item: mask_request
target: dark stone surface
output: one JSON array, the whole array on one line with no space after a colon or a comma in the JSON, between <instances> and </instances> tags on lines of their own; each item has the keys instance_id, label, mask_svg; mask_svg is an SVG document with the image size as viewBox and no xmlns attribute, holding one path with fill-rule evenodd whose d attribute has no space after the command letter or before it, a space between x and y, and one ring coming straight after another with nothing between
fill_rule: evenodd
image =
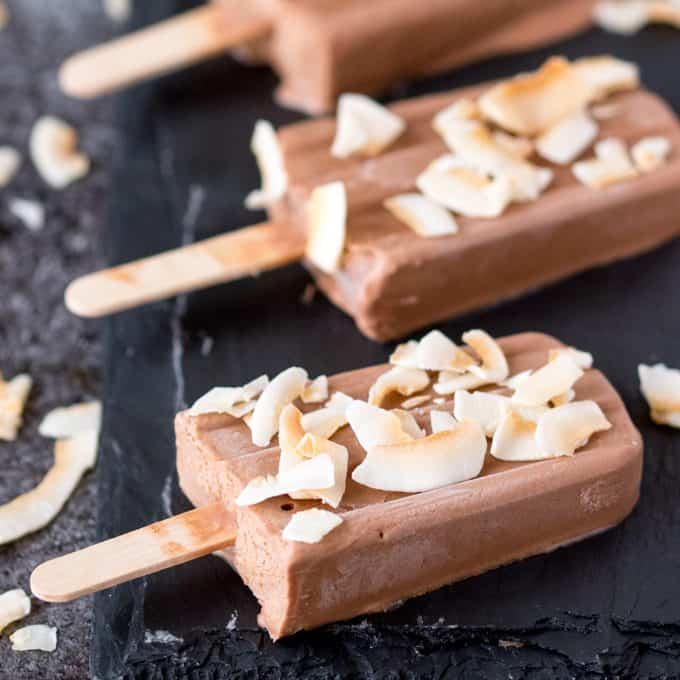
<instances>
[{"instance_id":1,"label":"dark stone surface","mask_svg":"<svg viewBox=\"0 0 680 680\"><path fill-rule=\"evenodd\" d=\"M62 303L63 288L72 278L97 266L101 235L105 228L110 160L116 146L110 112L111 102L83 103L67 100L58 90L55 73L59 62L69 53L111 35L115 28L98 3L84 0L8 0L12 21L0 35L0 144L10 144L25 154L22 169L10 185L0 191L0 370L7 376L28 371L36 381L26 410L24 426L16 443L0 443L0 504L35 486L52 463L52 442L39 436L36 429L44 413L57 406L100 395L100 344L96 324L83 322L68 314ZM67 605L49 605L33 600L33 613L21 623L49 623L59 628L59 646L54 654L12 652L6 634L0 638L0 678L10 680L87 678L93 601L89 598ZM95 475L88 475L56 520L48 528L0 549L0 592L19 586L27 590L30 571L40 561L91 543L95 535ZM28 135L34 120L44 114L57 114L78 127L82 145L94 164L90 175L62 192L52 190L40 179L27 156ZM47 219L43 231L31 232L8 212L8 200L17 197L35 199L46 205Z\"/></svg>"},{"instance_id":2,"label":"dark stone surface","mask_svg":"<svg viewBox=\"0 0 680 680\"><path fill-rule=\"evenodd\" d=\"M677 677L680 673L680 602L677 591L680 520L677 510L680 446L679 433L651 425L637 385L636 364L660 360L679 366L677 299L680 245L676 242L642 257L584 274L519 300L441 326L455 338L468 327L483 327L496 336L535 328L594 352L597 364L619 389L645 439L646 453L642 500L630 518L617 529L564 549L518 563L409 601L391 612L326 627L272 644L256 626L257 602L225 563L211 556L96 596L93 668L97 678L191 679L244 678L598 678ZM215 384L238 384L262 372L274 373L292 364L304 365L312 374L329 373L384 361L391 348L361 338L350 320L320 296L307 306L299 298L310 279L301 267L295 266L121 315L108 324L106 409L99 479L99 536L108 537L188 508L176 485L172 420L173 413ZM127 94L121 104L123 138L115 167L110 259L118 262L256 221L241 205L246 191L257 185L257 172L248 151L249 134L257 116L280 123L297 117L272 105L269 95L275 80L266 69L248 69L223 59ZM609 51L642 63L645 81L680 109L680 92L672 65L680 55L676 32L660 29L627 40L596 31L552 49L490 62L394 91L411 94L472 83L530 68L556 50L572 56ZM138 5L137 22L153 21L176 2Z\"/></svg>"}]
</instances>

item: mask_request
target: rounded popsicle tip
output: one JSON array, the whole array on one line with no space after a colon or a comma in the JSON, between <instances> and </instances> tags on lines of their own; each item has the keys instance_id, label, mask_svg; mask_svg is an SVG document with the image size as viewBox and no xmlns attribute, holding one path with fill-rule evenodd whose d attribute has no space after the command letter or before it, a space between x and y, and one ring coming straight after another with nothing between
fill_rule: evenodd
<instances>
[{"instance_id":1,"label":"rounded popsicle tip","mask_svg":"<svg viewBox=\"0 0 680 680\"><path fill-rule=\"evenodd\" d=\"M101 90L101 79L97 78L96 74L93 70L93 65L86 52L82 52L74 55L66 59L59 68L58 75L58 80L61 90L67 95L79 99L91 99L105 93Z\"/></svg>"},{"instance_id":2,"label":"rounded popsicle tip","mask_svg":"<svg viewBox=\"0 0 680 680\"><path fill-rule=\"evenodd\" d=\"M64 299L67 309L76 316L88 318L93 318L105 315L107 311L100 308L97 303L96 290L91 284L95 283L91 275L86 275L75 280L69 284L64 293Z\"/></svg>"},{"instance_id":3,"label":"rounded popsicle tip","mask_svg":"<svg viewBox=\"0 0 680 680\"><path fill-rule=\"evenodd\" d=\"M64 592L60 585L60 579L55 577L55 572L52 567L57 560L51 560L41 564L32 571L30 578L30 588L33 595L39 599L48 602L60 603L72 601L78 596L69 592Z\"/></svg>"}]
</instances>

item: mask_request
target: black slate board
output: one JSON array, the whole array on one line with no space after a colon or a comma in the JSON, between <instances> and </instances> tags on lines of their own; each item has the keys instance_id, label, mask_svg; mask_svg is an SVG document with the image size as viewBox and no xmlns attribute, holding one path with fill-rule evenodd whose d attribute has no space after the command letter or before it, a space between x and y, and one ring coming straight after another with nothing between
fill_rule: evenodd
<instances>
[{"instance_id":1,"label":"black slate board","mask_svg":"<svg viewBox=\"0 0 680 680\"><path fill-rule=\"evenodd\" d=\"M96 596L92 671L95 678L467 678L666 677L680 675L680 514L677 503L680 472L680 434L651 425L637 387L636 364L660 360L680 366L677 293L680 282L680 242L639 258L587 273L514 302L440 326L455 338L469 327L483 327L496 336L529 329L542 330L590 351L623 396L645 440L646 453L642 500L632 516L619 528L576 545L519 563L410 601L388 613L326 627L272 644L256 624L257 603L232 570L213 556ZM383 361L391 348L361 338L350 320L319 296L308 306L299 299L310 279L300 266L293 267L118 316L107 322L107 382L105 418L99 469L99 536L106 538L189 508L176 486L172 416L214 384L239 384L262 371L272 374L294 363L307 367L311 374L330 373ZM111 262L119 262L247 224L257 217L242 208L243 195L259 182L247 145L255 118L264 117L280 124L300 117L273 106L270 94L276 80L266 68L245 68L224 58L121 96L118 119L123 141L115 156L108 251ZM595 31L551 49L492 61L394 91L394 97L462 86L534 67L557 51L572 56L609 52L641 63L645 82L680 108L680 41L675 31L653 28L629 40ZM181 4L166 2L137 3L136 25L156 20Z\"/></svg>"}]
</instances>

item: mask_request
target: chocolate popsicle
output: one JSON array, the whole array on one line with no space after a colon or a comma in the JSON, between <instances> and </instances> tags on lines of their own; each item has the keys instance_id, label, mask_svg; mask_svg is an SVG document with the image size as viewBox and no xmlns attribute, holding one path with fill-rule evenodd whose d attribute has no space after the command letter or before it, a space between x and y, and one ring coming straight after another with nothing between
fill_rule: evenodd
<instances>
[{"instance_id":1,"label":"chocolate popsicle","mask_svg":"<svg viewBox=\"0 0 680 680\"><path fill-rule=\"evenodd\" d=\"M249 429L231 416L214 414L191 417L187 411L176 416L177 462L181 487L196 506L224 500L227 513L236 518L238 532L235 547L221 554L231 562L262 604L260 622L275 639L293 632L371 612L383 611L396 602L520 559L549 551L608 529L626 517L638 499L642 457L642 441L617 393L600 372L588 369L574 387L576 400L594 400L613 427L592 437L586 446L571 456L532 462L505 462L487 454L479 478L412 495L375 490L356 482L350 474L365 455L348 427L339 430L333 441L348 447L350 471L346 491L337 510L344 522L315 545L286 541L281 533L294 512L318 506L318 502L277 497L251 507L237 507L233 501L245 485L257 475L276 474L279 451L274 440L267 448L253 446ZM550 336L526 332L500 340L511 375L546 364L550 350L565 347ZM363 399L378 376L389 367L379 366L338 375L330 379L330 388ZM426 405L412 410L420 425L426 424L431 409L451 411L451 403Z\"/></svg>"},{"instance_id":2,"label":"chocolate popsicle","mask_svg":"<svg viewBox=\"0 0 680 680\"><path fill-rule=\"evenodd\" d=\"M293 0L221 0L71 57L62 67L59 77L64 91L77 97L94 97L233 49L268 61L281 77L278 99L286 105L313 113L330 112L338 96L345 91L376 93L401 80L438 71L478 59L542 45L579 32L591 25L594 0L488 0L483 3L466 0L429 0L415 3L408 0Z\"/></svg>"}]
</instances>

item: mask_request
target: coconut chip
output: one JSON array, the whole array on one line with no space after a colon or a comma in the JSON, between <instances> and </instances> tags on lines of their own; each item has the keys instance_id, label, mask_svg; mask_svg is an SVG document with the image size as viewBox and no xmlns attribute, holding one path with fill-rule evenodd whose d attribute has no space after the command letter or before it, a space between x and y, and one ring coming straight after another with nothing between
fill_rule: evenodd
<instances>
[{"instance_id":1,"label":"coconut chip","mask_svg":"<svg viewBox=\"0 0 680 680\"><path fill-rule=\"evenodd\" d=\"M10 199L8 207L11 213L16 217L21 220L28 229L35 232L39 231L43 228L45 220L45 209L43 204L37 201L18 198Z\"/></svg>"},{"instance_id":2,"label":"coconut chip","mask_svg":"<svg viewBox=\"0 0 680 680\"><path fill-rule=\"evenodd\" d=\"M99 431L101 421L101 403L97 401L76 404L68 407L59 407L49 412L43 419L39 427L39 433L43 436L58 439L65 439L89 431Z\"/></svg>"},{"instance_id":3,"label":"coconut chip","mask_svg":"<svg viewBox=\"0 0 680 680\"><path fill-rule=\"evenodd\" d=\"M14 148L7 146L0 146L0 187L5 187L12 179L20 167L22 158L20 153Z\"/></svg>"},{"instance_id":4,"label":"coconut chip","mask_svg":"<svg viewBox=\"0 0 680 680\"><path fill-rule=\"evenodd\" d=\"M31 610L31 600L23 589L15 589L0 594L0 634L10 624L28 616Z\"/></svg>"},{"instance_id":5,"label":"coconut chip","mask_svg":"<svg viewBox=\"0 0 680 680\"><path fill-rule=\"evenodd\" d=\"M314 508L295 513L284 529L282 533L284 540L300 542L311 544L319 543L328 533L339 526L343 522L342 518L338 515L322 509Z\"/></svg>"},{"instance_id":6,"label":"coconut chip","mask_svg":"<svg viewBox=\"0 0 680 680\"><path fill-rule=\"evenodd\" d=\"M337 116L336 134L331 149L331 154L337 158L346 158L355 154L374 156L379 154L396 140L406 129L405 121L388 109L366 96L359 94L344 94L339 97Z\"/></svg>"},{"instance_id":7,"label":"coconut chip","mask_svg":"<svg viewBox=\"0 0 680 680\"><path fill-rule=\"evenodd\" d=\"M553 57L544 63L538 71L521 74L490 89L478 101L484 116L506 130L521 135L532 136L542 132L566 117L583 108L589 99L590 93L588 85L574 70L566 59L559 57Z\"/></svg>"},{"instance_id":8,"label":"coconut chip","mask_svg":"<svg viewBox=\"0 0 680 680\"><path fill-rule=\"evenodd\" d=\"M478 476L482 468L486 451L486 439L482 428L475 421L463 421L457 425L455 430L442 431L424 438L398 444L371 447L362 463L353 470L352 477L357 483L379 490L412 493L425 491L468 480Z\"/></svg>"},{"instance_id":9,"label":"coconut chip","mask_svg":"<svg viewBox=\"0 0 680 680\"><path fill-rule=\"evenodd\" d=\"M279 145L275 130L270 122L263 120L257 120L251 142L251 151L255 156L261 178L261 188L253 191L246 197L245 204L248 209L263 209L269 207L285 196L288 186L288 180L283 155Z\"/></svg>"},{"instance_id":10,"label":"coconut chip","mask_svg":"<svg viewBox=\"0 0 680 680\"><path fill-rule=\"evenodd\" d=\"M400 404L402 409L410 410L418 407L428 402L432 399L431 395L419 395L412 397L405 400Z\"/></svg>"},{"instance_id":11,"label":"coconut chip","mask_svg":"<svg viewBox=\"0 0 680 680\"><path fill-rule=\"evenodd\" d=\"M476 102L470 98L464 97L457 100L443 110L436 114L433 120L433 129L443 137L451 126L463 124L470 121L481 119L481 112Z\"/></svg>"},{"instance_id":12,"label":"coconut chip","mask_svg":"<svg viewBox=\"0 0 680 680\"><path fill-rule=\"evenodd\" d=\"M87 430L67 439L58 440L55 445L55 462L42 481L32 490L17 497L8 503L0 507L0 545L13 541L44 527L55 518L74 490L84 473L94 466L96 459L98 436L98 430Z\"/></svg>"},{"instance_id":13,"label":"coconut chip","mask_svg":"<svg viewBox=\"0 0 680 680\"><path fill-rule=\"evenodd\" d=\"M42 178L52 187L56 189L62 189L73 182L83 177L89 172L90 162L87 156L77 151L78 137L76 130L65 122L55 117L45 116L36 121L31 131L29 145L31 159Z\"/></svg>"},{"instance_id":14,"label":"coconut chip","mask_svg":"<svg viewBox=\"0 0 680 680\"><path fill-rule=\"evenodd\" d=\"M417 367L429 371L449 371L463 373L476 363L474 359L439 330L433 330L424 336L419 342L417 348Z\"/></svg>"},{"instance_id":15,"label":"coconut chip","mask_svg":"<svg viewBox=\"0 0 680 680\"><path fill-rule=\"evenodd\" d=\"M543 133L536 141L536 149L541 156L552 163L564 165L572 162L586 150L596 138L598 133L598 126L586 110L582 110L563 119Z\"/></svg>"},{"instance_id":16,"label":"coconut chip","mask_svg":"<svg viewBox=\"0 0 680 680\"><path fill-rule=\"evenodd\" d=\"M516 390L519 385L524 380L530 376L534 372L530 369L514 375L499 383L501 386L509 388L509 389Z\"/></svg>"},{"instance_id":17,"label":"coconut chip","mask_svg":"<svg viewBox=\"0 0 680 680\"><path fill-rule=\"evenodd\" d=\"M367 451L379 445L389 445L412 441L412 437L404 431L400 420L394 413L355 399L347 410L347 417L349 424L362 448Z\"/></svg>"},{"instance_id":18,"label":"coconut chip","mask_svg":"<svg viewBox=\"0 0 680 680\"><path fill-rule=\"evenodd\" d=\"M305 465L309 465L314 462L318 465L318 460L330 460L331 472L331 484L314 486L311 482L306 486L299 485L299 488L290 487L290 491L299 491L303 493L298 497L313 499L318 499L334 508L338 507L345 492L349 457L347 448L338 444L313 434L306 433L296 448L296 454L306 459L304 463L291 469L283 476L282 481L290 486L290 479L296 477L300 468ZM292 499L296 497L291 494Z\"/></svg>"},{"instance_id":19,"label":"coconut chip","mask_svg":"<svg viewBox=\"0 0 680 680\"><path fill-rule=\"evenodd\" d=\"M421 429L412 413L401 409L394 409L391 411L399 420L403 431L413 439L418 439L422 438L426 435L425 431Z\"/></svg>"},{"instance_id":20,"label":"coconut chip","mask_svg":"<svg viewBox=\"0 0 680 680\"><path fill-rule=\"evenodd\" d=\"M528 138L519 136L511 135L500 130L492 132L492 138L494 142L499 148L521 160L525 160L533 154L535 149L534 143Z\"/></svg>"},{"instance_id":21,"label":"coconut chip","mask_svg":"<svg viewBox=\"0 0 680 680\"><path fill-rule=\"evenodd\" d=\"M432 410L430 413L431 427L432 433L435 434L444 431L455 430L458 424L452 414L448 412L437 410Z\"/></svg>"},{"instance_id":22,"label":"coconut chip","mask_svg":"<svg viewBox=\"0 0 680 680\"><path fill-rule=\"evenodd\" d=\"M477 421L482 427L487 437L492 437L505 413L506 405L510 402L509 398L501 395L487 392L479 392L471 393L462 389L454 394L454 417L458 422L465 419Z\"/></svg>"},{"instance_id":23,"label":"coconut chip","mask_svg":"<svg viewBox=\"0 0 680 680\"><path fill-rule=\"evenodd\" d=\"M576 394L573 389L568 389L565 393L558 395L550 400L550 404L555 407L563 405L570 402L574 401Z\"/></svg>"},{"instance_id":24,"label":"coconut chip","mask_svg":"<svg viewBox=\"0 0 680 680\"><path fill-rule=\"evenodd\" d=\"M469 367L470 372L489 383L498 384L507 379L510 371L503 351L493 338L483 330L476 329L468 331L462 335L462 339L475 353L481 361L481 366L474 364Z\"/></svg>"},{"instance_id":25,"label":"coconut chip","mask_svg":"<svg viewBox=\"0 0 680 680\"><path fill-rule=\"evenodd\" d=\"M529 461L540 460L550 457L540 450L535 437L537 425L536 420L511 407L506 407L493 437L490 452L497 459L508 461Z\"/></svg>"},{"instance_id":26,"label":"coconut chip","mask_svg":"<svg viewBox=\"0 0 680 680\"><path fill-rule=\"evenodd\" d=\"M21 374L6 383L0 373L0 440L15 441L22 422L23 411L32 385L32 378L26 374Z\"/></svg>"},{"instance_id":27,"label":"coconut chip","mask_svg":"<svg viewBox=\"0 0 680 680\"><path fill-rule=\"evenodd\" d=\"M670 141L664 137L648 137L640 140L631 148L631 155L638 170L645 173L656 169L665 163L670 152L671 148Z\"/></svg>"},{"instance_id":28,"label":"coconut chip","mask_svg":"<svg viewBox=\"0 0 680 680\"><path fill-rule=\"evenodd\" d=\"M431 238L454 234L458 233L458 226L453 216L443 207L438 203L425 196L415 193L397 195L387 199L384 203L385 208L399 220L405 224L421 237Z\"/></svg>"},{"instance_id":29,"label":"coconut chip","mask_svg":"<svg viewBox=\"0 0 680 680\"><path fill-rule=\"evenodd\" d=\"M239 507L254 505L258 504L268 499L286 494L286 490L276 475L267 475L265 476L259 476L251 480L240 493L235 502Z\"/></svg>"},{"instance_id":30,"label":"coconut chip","mask_svg":"<svg viewBox=\"0 0 680 680\"><path fill-rule=\"evenodd\" d=\"M592 368L594 360L592 354L572 347L564 347L566 348L561 348L549 350L548 356L548 360L552 361L560 356L565 355L572 359L577 366L582 369L585 370Z\"/></svg>"},{"instance_id":31,"label":"coconut chip","mask_svg":"<svg viewBox=\"0 0 680 680\"><path fill-rule=\"evenodd\" d=\"M340 428L347 424L346 410L349 405L354 399L341 392L335 392L323 408L306 413L301 418L301 425L304 431L329 440L335 433Z\"/></svg>"},{"instance_id":32,"label":"coconut chip","mask_svg":"<svg viewBox=\"0 0 680 680\"><path fill-rule=\"evenodd\" d=\"M620 139L611 138L598 142L595 146L595 158L575 163L572 167L572 172L579 181L588 186L599 189L637 176L638 172L632 163L624 143Z\"/></svg>"},{"instance_id":33,"label":"coconut chip","mask_svg":"<svg viewBox=\"0 0 680 680\"><path fill-rule=\"evenodd\" d=\"M491 178L459 158L451 155L446 155L432 162L416 179L417 188L429 199L455 212L468 217L491 218L501 215L512 199L513 191L511 180L503 173Z\"/></svg>"},{"instance_id":34,"label":"coconut chip","mask_svg":"<svg viewBox=\"0 0 680 680\"><path fill-rule=\"evenodd\" d=\"M10 637L13 651L38 651L53 652L57 646L57 628L40 624L23 627L17 630Z\"/></svg>"},{"instance_id":35,"label":"coconut chip","mask_svg":"<svg viewBox=\"0 0 680 680\"><path fill-rule=\"evenodd\" d=\"M653 421L659 424L680 428L680 370L670 368L663 364L657 364L652 366L641 364L638 368L641 390L651 409L650 414Z\"/></svg>"},{"instance_id":36,"label":"coconut chip","mask_svg":"<svg viewBox=\"0 0 680 680\"><path fill-rule=\"evenodd\" d=\"M438 380L433 386L434 391L442 395L449 395L461 390L473 390L488 384L489 381L477 375L470 373L460 374L447 371L443 371L438 375Z\"/></svg>"},{"instance_id":37,"label":"coconut chip","mask_svg":"<svg viewBox=\"0 0 680 680\"><path fill-rule=\"evenodd\" d=\"M624 35L633 35L650 23L660 23L675 27L680 29L680 5L672 0L619 0L608 2L601 2L594 8L594 18L596 23L605 30Z\"/></svg>"},{"instance_id":38,"label":"coconut chip","mask_svg":"<svg viewBox=\"0 0 680 680\"><path fill-rule=\"evenodd\" d=\"M587 57L576 60L573 64L574 71L587 83L590 90L589 101L598 101L618 92L636 89L640 85L639 70L638 65L607 55Z\"/></svg>"},{"instance_id":39,"label":"coconut chip","mask_svg":"<svg viewBox=\"0 0 680 680\"><path fill-rule=\"evenodd\" d=\"M301 396L303 403L317 403L328 399L328 379L326 375L322 375L307 383Z\"/></svg>"},{"instance_id":40,"label":"coconut chip","mask_svg":"<svg viewBox=\"0 0 680 680\"><path fill-rule=\"evenodd\" d=\"M593 401L579 401L566 404L548 411L539 419L536 431L536 441L539 449L545 452L547 456L560 456L571 455L578 449L585 445L594 433L610 429L611 425L606 418L598 405Z\"/></svg>"},{"instance_id":41,"label":"coconut chip","mask_svg":"<svg viewBox=\"0 0 680 680\"><path fill-rule=\"evenodd\" d=\"M565 393L582 377L583 372L568 354L560 354L553 360L534 372L518 385L512 397L514 403L527 406L540 406L546 404L556 397Z\"/></svg>"},{"instance_id":42,"label":"coconut chip","mask_svg":"<svg viewBox=\"0 0 680 680\"><path fill-rule=\"evenodd\" d=\"M277 432L280 414L285 406L301 396L306 386L308 378L307 372L303 369L298 367L291 367L281 372L270 382L266 386L259 397L252 414L249 424L251 431L253 443L257 446L264 447L269 445L272 438Z\"/></svg>"},{"instance_id":43,"label":"coconut chip","mask_svg":"<svg viewBox=\"0 0 680 680\"><path fill-rule=\"evenodd\" d=\"M226 413L236 418L240 418L255 409L256 399L268 384L268 378L265 374L258 378L241 387L214 387L195 402L189 410L190 416L197 416L212 413Z\"/></svg>"},{"instance_id":44,"label":"coconut chip","mask_svg":"<svg viewBox=\"0 0 680 680\"><path fill-rule=\"evenodd\" d=\"M307 258L320 269L327 273L334 273L340 266L345 245L346 231L347 205L345 186L343 182L337 181L316 188L312 192L306 208L308 231L306 253Z\"/></svg>"},{"instance_id":45,"label":"coconut chip","mask_svg":"<svg viewBox=\"0 0 680 680\"><path fill-rule=\"evenodd\" d=\"M391 393L396 392L406 397L421 391L429 386L430 379L425 371L419 369L397 366L380 375L370 389L368 396L368 401L370 405L380 406Z\"/></svg>"}]
</instances>

